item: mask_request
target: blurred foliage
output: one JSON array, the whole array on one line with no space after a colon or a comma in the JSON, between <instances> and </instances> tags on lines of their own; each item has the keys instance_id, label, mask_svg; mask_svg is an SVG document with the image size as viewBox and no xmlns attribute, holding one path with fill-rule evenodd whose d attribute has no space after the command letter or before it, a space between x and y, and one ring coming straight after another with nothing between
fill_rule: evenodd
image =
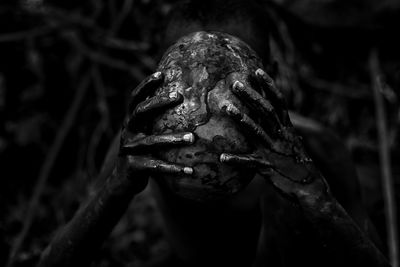
<instances>
[{"instance_id":1,"label":"blurred foliage","mask_svg":"<svg viewBox=\"0 0 400 267\"><path fill-rule=\"evenodd\" d=\"M12 246L23 228L31 197L38 187L38 180L48 155L57 142L57 136L63 136L47 181L42 186L43 191L36 206L34 220L16 258L16 266L30 266L35 263L56 229L68 221L87 194L88 186L96 177L113 136L119 131L126 109L130 91L146 76L153 72L160 56L163 30L174 0L116 0L58 1L22 0L18 1L1 1L0 6L0 154L2 183L0 191L0 265L5 264ZM394 38L396 17L392 21L389 16L377 27L362 27L357 23L342 25L321 22L321 16L314 20L301 18L309 1L295 1L299 7L285 6L286 1L275 0L274 5L274 18L279 36L272 45L279 72L277 83L285 92L291 109L321 122L338 133L351 150L358 165L368 208L383 234L382 209L377 152L375 113L372 98L369 56L373 49L379 52L382 78L386 85L383 92L387 111L393 162L399 160L399 137L400 45ZM154 265L171 253L160 229L160 220L153 201L147 190L133 204L113 232L96 262L100 266L140 266L145 263ZM373 14L385 15L388 9L380 9ZM76 108L76 115L68 115L72 106ZM399 177L399 171L396 167L393 172ZM271 7L260 0L266 9ZM64 125L72 123L70 128Z\"/></svg>"},{"instance_id":2,"label":"blurred foliage","mask_svg":"<svg viewBox=\"0 0 400 267\"><path fill-rule=\"evenodd\" d=\"M160 28L171 5L168 1L128 1L62 1L58 2L24 1L0 4L0 115L0 153L3 182L0 195L1 209L0 231L1 241L0 265L5 264L11 245L23 228L31 196L37 188L37 182L47 156L62 131L66 132L55 162L36 209L32 226L17 257L17 265L28 266L35 262L57 228L69 220L87 193L87 186L97 175L112 138L119 130L124 116L130 91L143 79L155 69L159 48ZM138 226L127 226L122 228L133 233L113 243L124 242L127 250L143 239L136 237L144 234L143 223ZM78 115L72 116L67 112L75 104ZM142 206L143 211L135 212L144 216L149 212ZM72 127L64 127L67 121L72 121ZM141 256L149 260L149 255L142 252Z\"/></svg>"}]
</instances>

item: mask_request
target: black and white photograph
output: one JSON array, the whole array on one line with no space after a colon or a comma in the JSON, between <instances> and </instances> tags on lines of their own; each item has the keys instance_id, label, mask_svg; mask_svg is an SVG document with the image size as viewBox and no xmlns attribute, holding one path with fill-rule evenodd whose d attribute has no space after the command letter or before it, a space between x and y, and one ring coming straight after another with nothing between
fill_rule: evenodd
<instances>
[{"instance_id":1,"label":"black and white photograph","mask_svg":"<svg viewBox=\"0 0 400 267\"><path fill-rule=\"evenodd\" d=\"M0 266L13 267L282 267L399 267L400 151L400 0L29 0L0 0Z\"/></svg>"}]
</instances>

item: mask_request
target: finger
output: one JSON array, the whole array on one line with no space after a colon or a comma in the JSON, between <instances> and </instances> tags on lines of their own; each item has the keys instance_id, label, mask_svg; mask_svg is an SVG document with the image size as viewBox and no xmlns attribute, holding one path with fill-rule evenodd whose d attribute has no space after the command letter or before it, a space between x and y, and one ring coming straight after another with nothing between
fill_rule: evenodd
<instances>
[{"instance_id":1,"label":"finger","mask_svg":"<svg viewBox=\"0 0 400 267\"><path fill-rule=\"evenodd\" d=\"M168 134L158 135L154 135L145 137L137 140L129 141L121 147L121 154L129 154L152 150L165 146L172 145L186 145L193 144L195 139L194 135L188 131L183 133Z\"/></svg>"},{"instance_id":2,"label":"finger","mask_svg":"<svg viewBox=\"0 0 400 267\"><path fill-rule=\"evenodd\" d=\"M129 169L133 172L146 172L150 174L180 174L193 175L193 168L176 164L174 164L148 157L136 156L128 156Z\"/></svg>"},{"instance_id":3,"label":"finger","mask_svg":"<svg viewBox=\"0 0 400 267\"><path fill-rule=\"evenodd\" d=\"M260 114L260 117L264 117L263 121L267 123L266 127L272 130L271 132L275 132L275 130L282 128L282 126L273 106L272 106L270 102L257 92L253 89L244 85L241 81L235 80L232 85L232 90L240 99L244 99L245 102L249 104L252 109L257 113L255 114Z\"/></svg>"},{"instance_id":4,"label":"finger","mask_svg":"<svg viewBox=\"0 0 400 267\"><path fill-rule=\"evenodd\" d=\"M264 142L271 148L273 147L273 142L272 140L262 128L257 124L246 114L237 108L237 107L230 103L223 105L221 109L224 112L243 127L246 131L262 140Z\"/></svg>"},{"instance_id":5,"label":"finger","mask_svg":"<svg viewBox=\"0 0 400 267\"><path fill-rule=\"evenodd\" d=\"M285 104L285 98L282 92L276 88L275 84L273 80L265 71L260 68L255 71L255 75L258 81L259 82L260 82L263 87L265 86L268 91L270 91L269 95L267 91L268 96L271 96L280 102L280 104ZM270 94L272 93L273 95Z\"/></svg>"},{"instance_id":6,"label":"finger","mask_svg":"<svg viewBox=\"0 0 400 267\"><path fill-rule=\"evenodd\" d=\"M277 111L278 115L281 120L282 124L286 125L290 124L290 120L287 112L287 108L285 96L283 94L279 89L277 89L273 80L265 71L259 68L255 72L255 77L257 81L257 84L263 89L266 94L267 98L269 98Z\"/></svg>"},{"instance_id":7,"label":"finger","mask_svg":"<svg viewBox=\"0 0 400 267\"><path fill-rule=\"evenodd\" d=\"M234 165L242 165L246 167L255 167L272 168L272 164L268 161L263 159L257 158L252 155L238 155L226 153L222 153L220 156L220 162L223 163Z\"/></svg>"},{"instance_id":8,"label":"finger","mask_svg":"<svg viewBox=\"0 0 400 267\"><path fill-rule=\"evenodd\" d=\"M132 91L131 96L131 101L129 105L129 110L132 110L136 105L144 100L149 96L154 94L156 90L160 87L164 79L164 75L160 72L155 72L144 80Z\"/></svg>"},{"instance_id":9,"label":"finger","mask_svg":"<svg viewBox=\"0 0 400 267\"><path fill-rule=\"evenodd\" d=\"M177 105L183 102L183 96L176 92L172 92L168 95L158 95L150 98L138 104L132 113L131 117L129 119L128 126L133 129L134 123L139 121L143 118L148 119L150 115L154 115L156 113Z\"/></svg>"}]
</instances>

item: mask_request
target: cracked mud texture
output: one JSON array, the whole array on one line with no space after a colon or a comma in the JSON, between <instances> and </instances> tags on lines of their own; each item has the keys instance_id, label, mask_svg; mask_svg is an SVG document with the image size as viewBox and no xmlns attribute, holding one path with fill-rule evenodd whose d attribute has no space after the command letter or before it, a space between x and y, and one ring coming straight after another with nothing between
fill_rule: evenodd
<instances>
[{"instance_id":1,"label":"cracked mud texture","mask_svg":"<svg viewBox=\"0 0 400 267\"><path fill-rule=\"evenodd\" d=\"M178 92L184 96L184 102L160 115L153 126L153 133L162 133L192 131L197 138L193 145L159 151L158 155L161 159L193 167L194 171L193 175L180 175L158 177L159 181L166 184L175 193L183 197L200 201L211 201L231 196L244 188L251 180L255 174L254 170L225 165L219 162L219 155L223 152L242 154L251 152L255 149L249 144L248 140L233 120L221 112L221 108L228 103L232 103L243 110L248 111L241 102L229 89L233 79L239 80L249 87L248 74L262 67L262 63L253 50L238 38L226 34L215 32L196 32L182 38L169 48L160 62L158 70L165 74L165 82L155 94L168 94L172 92Z\"/></svg>"}]
</instances>

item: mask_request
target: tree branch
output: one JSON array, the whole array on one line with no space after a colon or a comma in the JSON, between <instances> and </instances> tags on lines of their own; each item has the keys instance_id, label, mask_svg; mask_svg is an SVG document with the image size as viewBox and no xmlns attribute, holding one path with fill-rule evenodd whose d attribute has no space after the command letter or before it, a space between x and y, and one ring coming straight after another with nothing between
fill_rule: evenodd
<instances>
[{"instance_id":1,"label":"tree branch","mask_svg":"<svg viewBox=\"0 0 400 267\"><path fill-rule=\"evenodd\" d=\"M376 119L379 142L379 155L381 167L383 195L385 206L386 228L389 253L389 257L392 267L399 267L398 242L397 220L395 196L393 179L391 173L391 160L386 121L386 117L384 103L382 96L383 89L378 56L376 51L372 51L370 57L370 69L371 81L373 89L376 113Z\"/></svg>"},{"instance_id":2,"label":"tree branch","mask_svg":"<svg viewBox=\"0 0 400 267\"><path fill-rule=\"evenodd\" d=\"M35 217L39 201L52 169L64 142L73 125L86 93L89 86L90 79L90 75L84 75L77 89L71 106L66 114L63 122L46 157L40 171L38 180L37 181L30 200L28 210L25 218L23 227L21 231L15 239L12 247L10 251L9 258L6 266L12 267L16 256L21 249Z\"/></svg>"}]
</instances>

